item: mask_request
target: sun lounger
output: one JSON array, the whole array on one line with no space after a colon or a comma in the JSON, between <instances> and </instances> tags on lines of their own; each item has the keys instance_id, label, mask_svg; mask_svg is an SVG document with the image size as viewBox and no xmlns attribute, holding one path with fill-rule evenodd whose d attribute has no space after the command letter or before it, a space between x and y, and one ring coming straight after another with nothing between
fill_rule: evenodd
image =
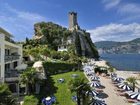
<instances>
[{"instance_id":1,"label":"sun lounger","mask_svg":"<svg viewBox=\"0 0 140 105\"><path fill-rule=\"evenodd\" d=\"M103 92L103 90L101 89L96 89L97 92Z\"/></svg>"},{"instance_id":2,"label":"sun lounger","mask_svg":"<svg viewBox=\"0 0 140 105\"><path fill-rule=\"evenodd\" d=\"M122 89L115 88L114 90L116 91L123 92L125 91Z\"/></svg>"},{"instance_id":3,"label":"sun lounger","mask_svg":"<svg viewBox=\"0 0 140 105\"><path fill-rule=\"evenodd\" d=\"M125 92L119 93L121 92L115 94L118 96L126 96L126 93Z\"/></svg>"},{"instance_id":4,"label":"sun lounger","mask_svg":"<svg viewBox=\"0 0 140 105\"><path fill-rule=\"evenodd\" d=\"M137 103L138 101L134 99L125 99L126 102L131 103Z\"/></svg>"}]
</instances>

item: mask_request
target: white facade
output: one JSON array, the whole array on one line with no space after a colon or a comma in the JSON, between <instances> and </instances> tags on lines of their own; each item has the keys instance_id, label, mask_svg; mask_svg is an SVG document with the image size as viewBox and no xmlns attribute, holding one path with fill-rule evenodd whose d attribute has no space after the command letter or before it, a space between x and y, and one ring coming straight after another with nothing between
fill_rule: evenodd
<instances>
[{"instance_id":1,"label":"white facade","mask_svg":"<svg viewBox=\"0 0 140 105\"><path fill-rule=\"evenodd\" d=\"M58 46L58 51L68 51L67 46L63 45L59 45L61 46Z\"/></svg>"},{"instance_id":2,"label":"white facade","mask_svg":"<svg viewBox=\"0 0 140 105\"><path fill-rule=\"evenodd\" d=\"M1 28L0 29L0 82L12 82L17 80L18 78L17 74L14 74L15 70L16 72L15 67L21 64L22 62L22 45L18 45L12 42L11 43L11 38L12 36L7 32Z\"/></svg>"}]
</instances>

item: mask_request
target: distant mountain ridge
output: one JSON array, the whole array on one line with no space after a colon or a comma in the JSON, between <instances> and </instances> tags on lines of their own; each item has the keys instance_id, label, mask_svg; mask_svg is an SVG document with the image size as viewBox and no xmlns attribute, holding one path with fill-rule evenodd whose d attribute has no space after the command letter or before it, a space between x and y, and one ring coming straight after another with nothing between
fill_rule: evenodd
<instances>
[{"instance_id":1,"label":"distant mountain ridge","mask_svg":"<svg viewBox=\"0 0 140 105\"><path fill-rule=\"evenodd\" d=\"M136 38L136 39L129 41L125 42L121 42L109 41L105 41L95 42L95 44L100 54L108 53L113 54L127 54L136 53L140 54L140 38Z\"/></svg>"}]
</instances>

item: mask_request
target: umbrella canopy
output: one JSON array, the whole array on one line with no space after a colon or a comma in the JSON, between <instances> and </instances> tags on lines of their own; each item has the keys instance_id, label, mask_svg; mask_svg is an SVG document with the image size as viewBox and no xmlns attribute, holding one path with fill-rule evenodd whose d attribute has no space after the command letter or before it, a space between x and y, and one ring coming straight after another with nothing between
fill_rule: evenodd
<instances>
[{"instance_id":1,"label":"umbrella canopy","mask_svg":"<svg viewBox=\"0 0 140 105\"><path fill-rule=\"evenodd\" d=\"M91 70L90 67L91 66L84 66L84 68L82 69L87 70Z\"/></svg>"},{"instance_id":2,"label":"umbrella canopy","mask_svg":"<svg viewBox=\"0 0 140 105\"><path fill-rule=\"evenodd\" d=\"M38 68L43 67L43 65L42 61L38 61L33 64L33 68Z\"/></svg>"},{"instance_id":3,"label":"umbrella canopy","mask_svg":"<svg viewBox=\"0 0 140 105\"><path fill-rule=\"evenodd\" d=\"M95 76L91 76L90 78L92 82L93 81L96 80L94 81L99 80L99 77Z\"/></svg>"},{"instance_id":4,"label":"umbrella canopy","mask_svg":"<svg viewBox=\"0 0 140 105\"><path fill-rule=\"evenodd\" d=\"M112 78L117 77L117 74L115 73L111 73L110 75Z\"/></svg>"},{"instance_id":5,"label":"umbrella canopy","mask_svg":"<svg viewBox=\"0 0 140 105\"><path fill-rule=\"evenodd\" d=\"M92 71L90 70L84 70L84 72L86 72L87 73Z\"/></svg>"},{"instance_id":6,"label":"umbrella canopy","mask_svg":"<svg viewBox=\"0 0 140 105\"><path fill-rule=\"evenodd\" d=\"M52 97L47 97L46 99L47 101L52 99L50 98Z\"/></svg>"},{"instance_id":7,"label":"umbrella canopy","mask_svg":"<svg viewBox=\"0 0 140 105\"><path fill-rule=\"evenodd\" d=\"M22 63L22 64L17 66L15 69L18 70L25 70L27 68L27 64Z\"/></svg>"},{"instance_id":8,"label":"umbrella canopy","mask_svg":"<svg viewBox=\"0 0 140 105\"><path fill-rule=\"evenodd\" d=\"M102 100L100 100L96 99L89 105L108 105Z\"/></svg>"},{"instance_id":9,"label":"umbrella canopy","mask_svg":"<svg viewBox=\"0 0 140 105\"><path fill-rule=\"evenodd\" d=\"M92 82L90 86L93 87L100 87L102 85L98 82Z\"/></svg>"},{"instance_id":10,"label":"umbrella canopy","mask_svg":"<svg viewBox=\"0 0 140 105\"><path fill-rule=\"evenodd\" d=\"M43 105L52 105L52 102L53 104L56 100L56 98L54 97L46 97L48 98L43 98L42 101Z\"/></svg>"},{"instance_id":11,"label":"umbrella canopy","mask_svg":"<svg viewBox=\"0 0 140 105\"><path fill-rule=\"evenodd\" d=\"M120 77L115 77L114 76L113 81L118 82L122 82L124 79Z\"/></svg>"},{"instance_id":12,"label":"umbrella canopy","mask_svg":"<svg viewBox=\"0 0 140 105\"><path fill-rule=\"evenodd\" d=\"M135 92L135 93L130 95L130 98L140 100L140 93L139 92Z\"/></svg>"},{"instance_id":13,"label":"umbrella canopy","mask_svg":"<svg viewBox=\"0 0 140 105\"><path fill-rule=\"evenodd\" d=\"M129 86L127 85L129 84L122 83L118 85L118 87L123 89L124 90L129 91L133 89Z\"/></svg>"},{"instance_id":14,"label":"umbrella canopy","mask_svg":"<svg viewBox=\"0 0 140 105\"><path fill-rule=\"evenodd\" d=\"M134 94L138 92L134 92L131 90L132 91L128 91L125 93L129 96Z\"/></svg>"},{"instance_id":15,"label":"umbrella canopy","mask_svg":"<svg viewBox=\"0 0 140 105\"><path fill-rule=\"evenodd\" d=\"M87 72L86 74L87 76L91 76L95 74L92 72Z\"/></svg>"},{"instance_id":16,"label":"umbrella canopy","mask_svg":"<svg viewBox=\"0 0 140 105\"><path fill-rule=\"evenodd\" d=\"M95 96L99 94L96 90L91 90L93 91L88 91L87 90L86 95L90 95L94 97Z\"/></svg>"}]
</instances>

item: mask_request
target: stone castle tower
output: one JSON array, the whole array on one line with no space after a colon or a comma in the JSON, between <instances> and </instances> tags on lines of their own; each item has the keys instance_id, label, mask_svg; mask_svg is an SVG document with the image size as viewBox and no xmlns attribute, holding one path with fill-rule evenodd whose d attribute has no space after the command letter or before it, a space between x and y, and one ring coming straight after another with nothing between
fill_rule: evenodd
<instances>
[{"instance_id":1,"label":"stone castle tower","mask_svg":"<svg viewBox=\"0 0 140 105\"><path fill-rule=\"evenodd\" d=\"M83 56L90 57L94 58L96 56L98 59L98 53L94 47L94 43L93 45L91 38L90 37L90 33L89 33L79 27L81 26L78 25L77 18L77 13L75 12L69 12L69 30L73 32L72 37L70 37L71 42L74 43L75 43L75 45L76 51L75 51L78 55Z\"/></svg>"},{"instance_id":2,"label":"stone castle tower","mask_svg":"<svg viewBox=\"0 0 140 105\"><path fill-rule=\"evenodd\" d=\"M74 30L78 30L79 28L77 20L77 13L75 12L69 12L69 30L73 31Z\"/></svg>"}]
</instances>

